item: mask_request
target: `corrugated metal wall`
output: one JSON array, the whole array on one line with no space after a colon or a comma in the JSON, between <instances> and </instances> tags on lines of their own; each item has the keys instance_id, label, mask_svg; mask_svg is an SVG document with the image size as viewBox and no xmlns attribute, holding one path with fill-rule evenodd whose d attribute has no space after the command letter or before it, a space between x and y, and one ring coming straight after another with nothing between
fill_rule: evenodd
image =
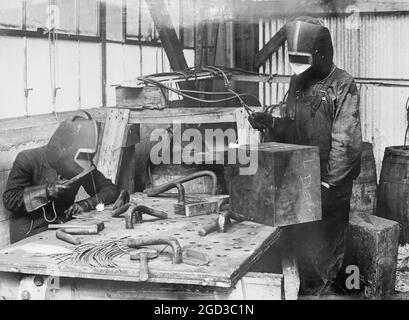
<instances>
[{"instance_id":1,"label":"corrugated metal wall","mask_svg":"<svg viewBox=\"0 0 409 320\"><path fill-rule=\"evenodd\" d=\"M322 18L326 26L330 29L333 39L335 50L335 62L337 66L344 69L352 75L356 77L389 78L409 78L409 12L399 14L364 14L346 17L328 17ZM405 103L409 96L409 88L389 87L378 87L366 85L360 85L361 99L361 116L363 136L364 140L373 143L378 172L379 174L385 147L393 145L402 145L407 124L406 117ZM290 69L286 56L287 50L284 46L278 54L273 56L265 65L260 68L260 72L275 74L290 74ZM260 84L260 98L267 104L278 103L283 97L289 86L282 84L276 85ZM260 49L284 24L286 20L280 18L269 21L260 21Z\"/></svg>"}]
</instances>

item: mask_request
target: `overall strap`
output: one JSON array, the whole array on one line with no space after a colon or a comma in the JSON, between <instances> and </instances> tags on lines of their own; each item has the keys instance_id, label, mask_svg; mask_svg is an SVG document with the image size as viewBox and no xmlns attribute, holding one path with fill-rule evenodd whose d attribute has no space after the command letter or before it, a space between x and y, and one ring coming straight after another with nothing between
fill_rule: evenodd
<instances>
[{"instance_id":1,"label":"overall strap","mask_svg":"<svg viewBox=\"0 0 409 320\"><path fill-rule=\"evenodd\" d=\"M321 85L321 90L325 91L326 92L335 80L337 77L340 70L336 67L334 65L334 68L326 79L324 79Z\"/></svg>"},{"instance_id":2,"label":"overall strap","mask_svg":"<svg viewBox=\"0 0 409 320\"><path fill-rule=\"evenodd\" d=\"M316 113L321 105L321 102L326 99L327 99L327 91L338 76L339 70L338 68L334 66L334 68L326 79L325 79L320 83L320 87L314 92L321 92L321 94L317 94L317 98L311 109L311 113L312 117L315 117Z\"/></svg>"}]
</instances>

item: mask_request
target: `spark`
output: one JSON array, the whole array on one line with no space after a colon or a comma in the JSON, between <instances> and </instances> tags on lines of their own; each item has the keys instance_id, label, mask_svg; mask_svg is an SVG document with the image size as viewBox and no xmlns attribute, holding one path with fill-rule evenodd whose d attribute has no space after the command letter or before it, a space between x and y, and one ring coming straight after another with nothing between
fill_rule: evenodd
<instances>
[{"instance_id":1,"label":"spark","mask_svg":"<svg viewBox=\"0 0 409 320\"><path fill-rule=\"evenodd\" d=\"M96 209L99 213L100 212L104 211L105 207L103 203L98 203L96 207Z\"/></svg>"}]
</instances>

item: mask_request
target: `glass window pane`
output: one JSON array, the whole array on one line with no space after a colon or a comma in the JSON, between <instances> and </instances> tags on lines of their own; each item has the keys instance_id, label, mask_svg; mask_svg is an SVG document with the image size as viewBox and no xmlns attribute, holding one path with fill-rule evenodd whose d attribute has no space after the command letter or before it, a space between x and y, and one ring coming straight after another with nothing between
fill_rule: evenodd
<instances>
[{"instance_id":1,"label":"glass window pane","mask_svg":"<svg viewBox=\"0 0 409 320\"><path fill-rule=\"evenodd\" d=\"M76 11L77 9L76 0L56 0L58 10L56 11L56 15L55 20L58 31L66 33L76 34L77 28L77 24ZM84 0L80 0L81 2Z\"/></svg>"},{"instance_id":2,"label":"glass window pane","mask_svg":"<svg viewBox=\"0 0 409 320\"><path fill-rule=\"evenodd\" d=\"M139 36L139 0L127 0L126 3L127 16L126 17L127 19L126 23L127 37L136 38L140 37Z\"/></svg>"},{"instance_id":3,"label":"glass window pane","mask_svg":"<svg viewBox=\"0 0 409 320\"><path fill-rule=\"evenodd\" d=\"M165 0L165 5L166 3L167 10L171 19L172 24L179 38L180 20L180 11L179 0Z\"/></svg>"},{"instance_id":4,"label":"glass window pane","mask_svg":"<svg viewBox=\"0 0 409 320\"><path fill-rule=\"evenodd\" d=\"M180 0L181 2L182 10L183 14L181 22L182 26L183 36L184 47L193 47L194 45L194 2L187 0Z\"/></svg>"},{"instance_id":5,"label":"glass window pane","mask_svg":"<svg viewBox=\"0 0 409 320\"><path fill-rule=\"evenodd\" d=\"M26 16L27 14L26 22L27 26L26 26L28 30L36 30L39 28L45 28L51 24L50 13L52 11L49 5L49 0L28 0L26 5L27 11Z\"/></svg>"},{"instance_id":6,"label":"glass window pane","mask_svg":"<svg viewBox=\"0 0 409 320\"><path fill-rule=\"evenodd\" d=\"M79 31L81 35L85 35L94 36L98 35L98 20L99 22L98 16L99 12L98 7L98 0L79 0L79 7L80 25L80 29Z\"/></svg>"},{"instance_id":7,"label":"glass window pane","mask_svg":"<svg viewBox=\"0 0 409 320\"><path fill-rule=\"evenodd\" d=\"M143 41L159 41L158 35L155 29L153 21L149 10L145 0L127 0L127 38L134 38Z\"/></svg>"},{"instance_id":8,"label":"glass window pane","mask_svg":"<svg viewBox=\"0 0 409 320\"><path fill-rule=\"evenodd\" d=\"M122 41L123 39L123 24L122 26L123 18L122 14L123 6L123 0L111 0L106 3L106 25L107 39L111 40L115 40ZM132 2L136 2L135 0Z\"/></svg>"},{"instance_id":9,"label":"glass window pane","mask_svg":"<svg viewBox=\"0 0 409 320\"><path fill-rule=\"evenodd\" d=\"M23 0L0 0L0 28L5 28L22 29L22 8Z\"/></svg>"},{"instance_id":10,"label":"glass window pane","mask_svg":"<svg viewBox=\"0 0 409 320\"><path fill-rule=\"evenodd\" d=\"M154 29L154 25L150 12L146 3L145 0L141 0L141 16L140 14L141 20L141 40L144 41L152 41L157 38Z\"/></svg>"}]
</instances>

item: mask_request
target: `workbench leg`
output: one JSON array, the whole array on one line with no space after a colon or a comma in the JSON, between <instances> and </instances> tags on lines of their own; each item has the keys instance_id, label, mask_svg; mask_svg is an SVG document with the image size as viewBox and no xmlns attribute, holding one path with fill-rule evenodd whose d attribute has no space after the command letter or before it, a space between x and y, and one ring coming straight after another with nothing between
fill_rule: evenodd
<instances>
[{"instance_id":1,"label":"workbench leg","mask_svg":"<svg viewBox=\"0 0 409 320\"><path fill-rule=\"evenodd\" d=\"M283 276L280 274L266 273L252 272L248 272L243 278L239 280L234 288L231 292L228 297L229 300L282 300L282 288Z\"/></svg>"},{"instance_id":2,"label":"workbench leg","mask_svg":"<svg viewBox=\"0 0 409 320\"><path fill-rule=\"evenodd\" d=\"M300 285L300 281L298 267L296 258L291 252L282 250L281 253L282 266L284 281L284 300L298 300L298 296Z\"/></svg>"},{"instance_id":3,"label":"workbench leg","mask_svg":"<svg viewBox=\"0 0 409 320\"><path fill-rule=\"evenodd\" d=\"M59 289L59 277L50 276L34 275L28 275L30 276L25 276L21 279L18 291L17 299L24 300L46 300L53 299L54 291Z\"/></svg>"}]
</instances>

